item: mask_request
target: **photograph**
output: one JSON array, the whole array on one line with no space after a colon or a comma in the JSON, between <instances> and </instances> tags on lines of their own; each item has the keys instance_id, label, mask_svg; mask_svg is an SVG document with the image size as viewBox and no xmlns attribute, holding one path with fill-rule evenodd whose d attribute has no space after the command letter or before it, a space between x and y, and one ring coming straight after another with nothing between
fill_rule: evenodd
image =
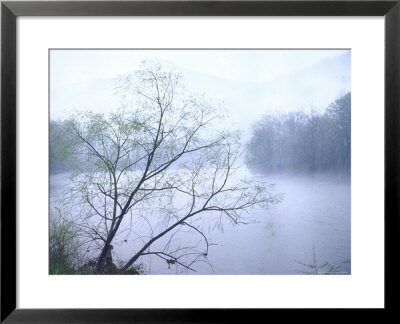
<instances>
[{"instance_id":1,"label":"photograph","mask_svg":"<svg viewBox=\"0 0 400 324\"><path fill-rule=\"evenodd\" d=\"M48 255L50 275L351 275L351 50L342 48L322 49L183 49L73 49L53 48L48 50L49 86L49 202Z\"/></svg>"}]
</instances>

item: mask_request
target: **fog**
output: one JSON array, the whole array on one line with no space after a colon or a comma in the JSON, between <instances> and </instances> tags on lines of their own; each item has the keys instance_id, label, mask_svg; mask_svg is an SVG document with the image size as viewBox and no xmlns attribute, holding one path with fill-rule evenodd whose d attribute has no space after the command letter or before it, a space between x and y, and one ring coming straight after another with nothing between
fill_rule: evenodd
<instances>
[{"instance_id":1,"label":"fog","mask_svg":"<svg viewBox=\"0 0 400 324\"><path fill-rule=\"evenodd\" d=\"M125 271L133 264L128 261L137 254L134 265L144 274L351 274L351 127L350 50L50 50L50 210L80 226L80 260L61 262L81 274L82 265L92 262L103 267L85 273L115 273L115 269ZM214 212L201 210L191 215L205 201ZM268 187L265 200L258 198ZM213 204L214 193L221 194ZM224 175L226 181L235 184L225 187ZM244 178L246 185L236 186ZM151 249L145 244L151 240Z\"/></svg>"},{"instance_id":2,"label":"fog","mask_svg":"<svg viewBox=\"0 0 400 324\"><path fill-rule=\"evenodd\" d=\"M50 117L54 120L66 118L72 110L90 110L102 113L107 113L114 110L121 105L121 98L115 94L116 76L135 71L143 60L158 60L172 63L178 73L182 74L185 88L194 95L204 95L212 100L216 106L220 106L229 114L231 126L240 129L244 137L249 138L251 125L267 113L298 111L310 112L311 110L324 111L328 105L340 96L350 90L350 50L190 50L118 50L114 51L90 50L51 50L50 55Z\"/></svg>"}]
</instances>

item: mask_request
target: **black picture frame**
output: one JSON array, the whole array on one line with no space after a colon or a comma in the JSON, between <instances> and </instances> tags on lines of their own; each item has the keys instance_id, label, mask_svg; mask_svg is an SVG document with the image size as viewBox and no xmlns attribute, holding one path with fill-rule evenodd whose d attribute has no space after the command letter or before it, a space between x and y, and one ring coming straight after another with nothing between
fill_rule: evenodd
<instances>
[{"instance_id":1,"label":"black picture frame","mask_svg":"<svg viewBox=\"0 0 400 324\"><path fill-rule=\"evenodd\" d=\"M400 177L399 173L400 83L400 0L390 1L276 1L271 0L251 1L168 1L5 1L1 3L1 318L1 322L10 323L128 323L157 322L193 323L206 322L235 322L244 316L250 318L267 320L265 312L274 312L278 310L254 309L250 310L238 309L233 310L223 309L95 309L16 309L16 211L17 207L16 194L17 189L16 158L17 145L16 102L16 19L20 16L385 16L385 22L385 259L385 310L377 310L377 316L382 316L382 312L395 311L397 306L395 296L399 281L395 264L399 251L399 185ZM309 312L301 311L298 316L310 316Z\"/></svg>"}]
</instances>

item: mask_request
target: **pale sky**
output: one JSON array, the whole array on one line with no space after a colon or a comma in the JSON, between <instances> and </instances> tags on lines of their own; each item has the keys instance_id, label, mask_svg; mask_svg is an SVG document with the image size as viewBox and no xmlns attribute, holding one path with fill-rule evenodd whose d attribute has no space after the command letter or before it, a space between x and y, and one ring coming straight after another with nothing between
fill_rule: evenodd
<instances>
[{"instance_id":1,"label":"pale sky","mask_svg":"<svg viewBox=\"0 0 400 324\"><path fill-rule=\"evenodd\" d=\"M129 73L139 68L141 62L150 59L170 62L183 74L185 86L192 92L200 93L225 103L234 123L241 129L246 129L263 114L275 111L285 112L295 110L307 111L312 108L323 111L327 105L339 96L350 90L350 50L50 50L50 117L54 119L65 118L72 109L97 111L106 113L118 107L120 99L114 95L115 78L119 75Z\"/></svg>"}]
</instances>

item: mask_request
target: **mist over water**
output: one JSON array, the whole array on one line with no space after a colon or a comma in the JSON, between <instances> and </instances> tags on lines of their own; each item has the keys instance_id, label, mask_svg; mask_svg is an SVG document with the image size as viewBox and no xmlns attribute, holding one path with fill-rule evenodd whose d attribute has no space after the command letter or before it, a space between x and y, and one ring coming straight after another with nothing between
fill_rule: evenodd
<instances>
[{"instance_id":1,"label":"mist over water","mask_svg":"<svg viewBox=\"0 0 400 324\"><path fill-rule=\"evenodd\" d=\"M351 274L351 105L350 50L171 50L75 51L51 50L51 64L49 145L50 175L50 239L53 228L55 243L48 246L55 256L50 273L103 274L139 273L144 274ZM71 257L63 257L65 243L64 236L68 230L79 238L71 238ZM270 192L269 184L274 184L274 191ZM273 202L266 208L261 207L267 202Z\"/></svg>"},{"instance_id":2,"label":"mist over water","mask_svg":"<svg viewBox=\"0 0 400 324\"><path fill-rule=\"evenodd\" d=\"M242 224L234 226L227 222L221 229L208 229L207 217L204 217L203 223L210 245L207 257L209 264L201 262L192 265L196 272L168 265L164 260L146 255L140 259L146 273L151 274L292 274L314 273L312 267L315 261L319 267L326 262L336 267L335 274L350 274L351 265L350 204L350 181L337 176L321 175L313 176L277 175L268 176L256 175L254 179L270 184L276 184L276 192L284 194L283 202L272 206L268 210L257 208L251 211L255 223L246 225ZM143 234L149 231L149 224L139 220L133 221L132 233L128 229L132 223L127 219L121 225L125 227L113 242L113 260L127 261L143 243L125 238L134 237L133 232ZM68 174L51 175L50 180L50 204L53 209L68 184ZM201 237L192 231L188 233L182 232L178 233L174 241L176 245L188 243L202 247ZM151 248L162 247L165 241L161 240ZM151 220L153 228L157 219L156 214Z\"/></svg>"}]
</instances>

